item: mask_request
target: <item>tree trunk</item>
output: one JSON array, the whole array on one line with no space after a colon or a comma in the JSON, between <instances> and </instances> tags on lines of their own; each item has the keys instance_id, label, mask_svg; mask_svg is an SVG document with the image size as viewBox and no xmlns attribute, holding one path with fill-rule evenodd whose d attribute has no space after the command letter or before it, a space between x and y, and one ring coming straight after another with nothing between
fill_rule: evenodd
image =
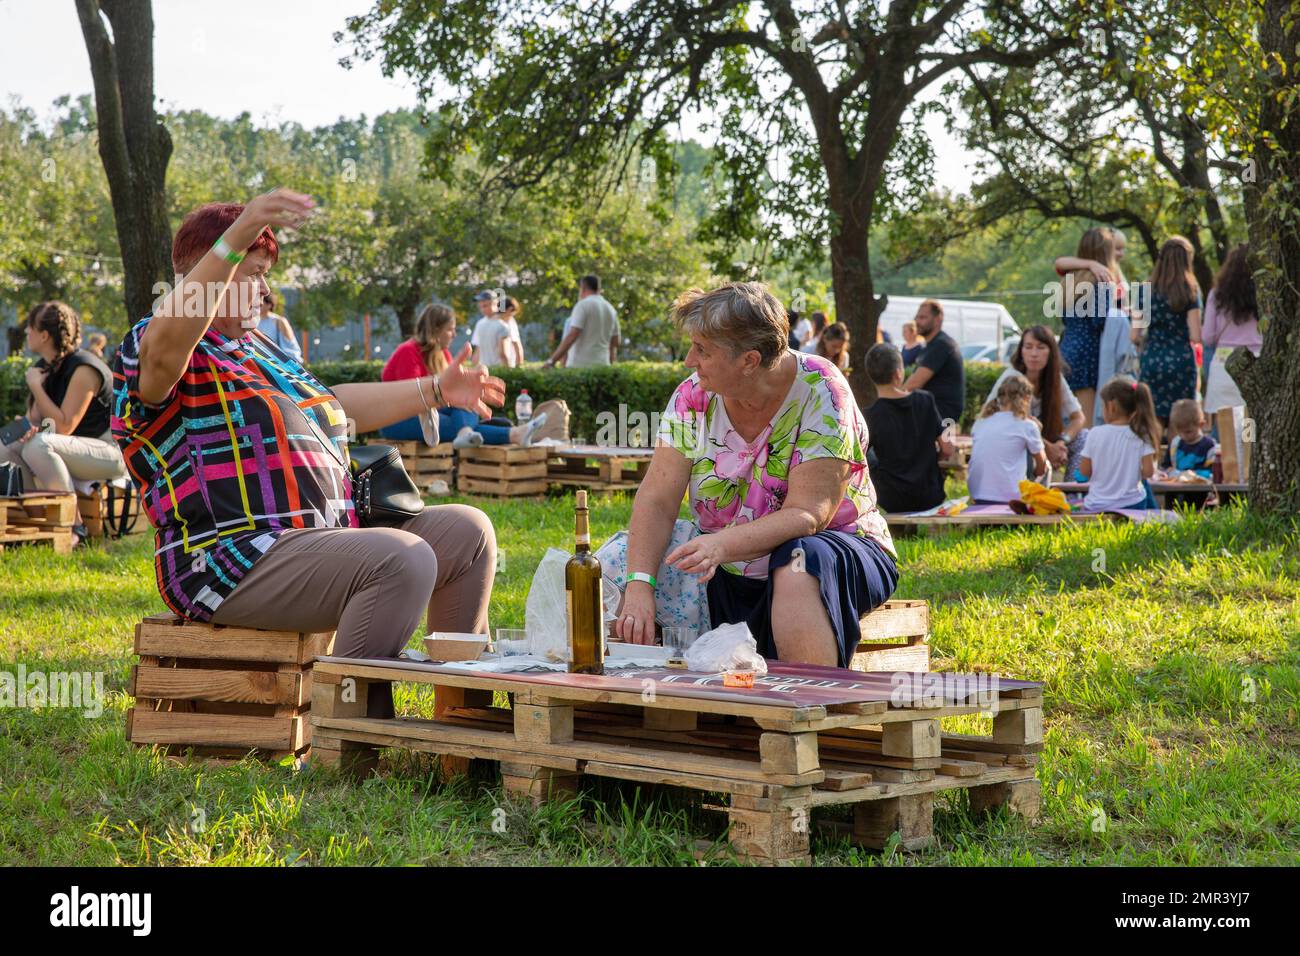
<instances>
[{"instance_id":1,"label":"tree trunk","mask_svg":"<svg viewBox=\"0 0 1300 956\"><path fill-rule=\"evenodd\" d=\"M1276 55L1286 67L1271 74L1264 86L1253 156L1254 174L1245 185L1244 199L1251 246L1252 268L1256 268L1259 312L1263 333L1262 353L1257 360L1244 348L1236 349L1225 366L1239 386L1252 420L1254 441L1249 494L1251 507L1288 516L1300 511L1300 363L1294 360L1300 348L1300 228L1297 224L1294 198L1300 183L1300 80L1296 79L1300 64L1300 24L1289 9L1291 0L1267 0L1259 31L1265 63Z\"/></svg>"},{"instance_id":2,"label":"tree trunk","mask_svg":"<svg viewBox=\"0 0 1300 956\"><path fill-rule=\"evenodd\" d=\"M165 202L165 176L172 149L171 138L155 112L153 80L153 24L150 0L75 0L89 57L95 90L98 148L108 181L124 272L124 296L128 323L133 323L152 310L157 282L172 282L171 237ZM111 38L105 24L105 17L112 28Z\"/></svg>"},{"instance_id":3,"label":"tree trunk","mask_svg":"<svg viewBox=\"0 0 1300 956\"><path fill-rule=\"evenodd\" d=\"M395 310L399 323L399 329L403 340L410 338L415 334L416 311L419 301L407 301L399 304Z\"/></svg>"},{"instance_id":4,"label":"tree trunk","mask_svg":"<svg viewBox=\"0 0 1300 956\"><path fill-rule=\"evenodd\" d=\"M849 348L850 364L849 382L859 406L865 410L876 400L876 390L865 370L865 355L875 343L879 316L887 301L884 297L876 301L869 260L868 233L865 223L856 223L850 215L837 215L840 229L831 239L831 264L833 291L838 321L846 323L850 334Z\"/></svg>"}]
</instances>

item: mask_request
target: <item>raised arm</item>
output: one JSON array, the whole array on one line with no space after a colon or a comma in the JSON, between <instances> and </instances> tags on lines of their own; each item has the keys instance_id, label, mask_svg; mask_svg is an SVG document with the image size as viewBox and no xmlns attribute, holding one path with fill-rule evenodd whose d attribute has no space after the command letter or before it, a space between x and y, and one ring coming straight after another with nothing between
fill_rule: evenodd
<instances>
[{"instance_id":1,"label":"raised arm","mask_svg":"<svg viewBox=\"0 0 1300 956\"><path fill-rule=\"evenodd\" d=\"M226 300L226 292L240 265L219 255L214 248L208 251L156 308L153 320L139 344L139 392L142 399L151 405L163 402L181 377L195 348ZM281 188L257 197L250 201L222 237L233 253L242 254L268 226L296 228L311 214L314 203L309 196Z\"/></svg>"},{"instance_id":2,"label":"raised arm","mask_svg":"<svg viewBox=\"0 0 1300 956\"><path fill-rule=\"evenodd\" d=\"M100 373L93 367L83 365L74 371L61 405L56 405L45 390L44 383L46 376L43 369L30 368L27 373L27 381L32 395L31 416L36 422L47 418L52 419L57 433L63 435L71 434L80 423L96 393L102 385Z\"/></svg>"}]
</instances>

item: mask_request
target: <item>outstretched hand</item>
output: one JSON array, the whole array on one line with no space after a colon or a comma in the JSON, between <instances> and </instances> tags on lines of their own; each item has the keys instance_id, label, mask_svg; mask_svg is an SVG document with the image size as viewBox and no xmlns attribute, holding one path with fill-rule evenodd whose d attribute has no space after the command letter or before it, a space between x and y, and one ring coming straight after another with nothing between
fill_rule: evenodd
<instances>
[{"instance_id":1,"label":"outstretched hand","mask_svg":"<svg viewBox=\"0 0 1300 956\"><path fill-rule=\"evenodd\" d=\"M471 345L467 342L438 377L443 398L451 406L475 412L482 418L488 418L492 415L489 406L500 408L505 402L505 384L502 379L489 375L487 369L481 365L466 368L464 364L472 352Z\"/></svg>"}]
</instances>

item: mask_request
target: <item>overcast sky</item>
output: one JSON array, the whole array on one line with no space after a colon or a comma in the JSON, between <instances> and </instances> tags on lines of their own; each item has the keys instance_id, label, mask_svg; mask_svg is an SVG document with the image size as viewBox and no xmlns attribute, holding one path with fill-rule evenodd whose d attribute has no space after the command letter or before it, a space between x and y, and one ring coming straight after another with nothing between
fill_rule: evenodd
<instances>
[{"instance_id":1,"label":"overcast sky","mask_svg":"<svg viewBox=\"0 0 1300 956\"><path fill-rule=\"evenodd\" d=\"M260 124L290 119L309 127L348 117L416 106L413 86L400 78L386 79L375 62L359 63L347 71L338 64L339 57L349 51L332 40L347 16L364 13L371 0L154 0L155 38L155 87L161 109L196 109L229 118L246 111ZM45 118L55 97L92 92L92 80L73 0L0 0L0 95L4 108L11 107L13 97ZM962 192L970 186L968 154L944 135L939 118L931 117L927 126L937 146L936 177L938 184Z\"/></svg>"}]
</instances>

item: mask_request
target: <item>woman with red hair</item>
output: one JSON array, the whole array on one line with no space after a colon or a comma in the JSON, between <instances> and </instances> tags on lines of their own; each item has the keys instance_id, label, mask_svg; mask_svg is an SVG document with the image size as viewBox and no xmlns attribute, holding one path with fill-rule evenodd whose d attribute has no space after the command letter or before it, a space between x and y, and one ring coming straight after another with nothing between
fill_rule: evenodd
<instances>
[{"instance_id":1,"label":"woman with red hair","mask_svg":"<svg viewBox=\"0 0 1300 956\"><path fill-rule=\"evenodd\" d=\"M194 211L183 222L172 243L177 286L128 332L115 358L113 429L156 535L155 571L161 595L173 612L194 620L278 630L336 631L335 654L358 657L390 657L399 654L424 616L426 629L485 634L495 555L494 531L484 513L461 504L431 507L397 527L360 527L351 496L347 435L374 430L416 415L437 421L431 410L445 404L489 415L488 406L504 402L504 384L481 370L464 369L468 346L437 375L395 382L350 383L328 388L255 329L267 288L265 277L279 256L272 227L297 228L311 216L314 204L307 195L278 189L243 204L211 204ZM373 714L389 713L392 701L371 701Z\"/></svg>"}]
</instances>

